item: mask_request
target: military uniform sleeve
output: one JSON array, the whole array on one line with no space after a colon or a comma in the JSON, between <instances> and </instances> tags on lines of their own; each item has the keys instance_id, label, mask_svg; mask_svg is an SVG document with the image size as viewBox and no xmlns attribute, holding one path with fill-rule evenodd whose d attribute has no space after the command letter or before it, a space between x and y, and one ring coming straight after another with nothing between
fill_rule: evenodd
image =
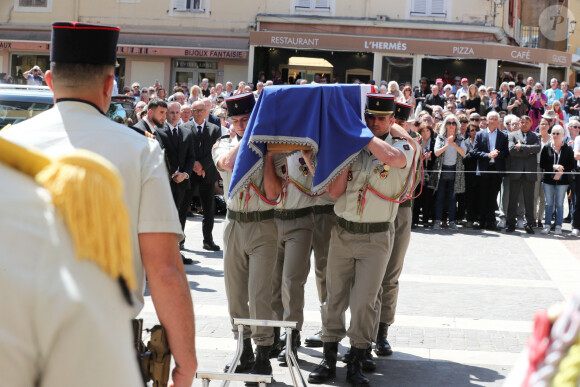
<instances>
[{"instance_id":1,"label":"military uniform sleeve","mask_svg":"<svg viewBox=\"0 0 580 387\"><path fill-rule=\"evenodd\" d=\"M395 141L392 146L402 152L405 156L406 164L404 168L392 168L399 171L400 175L405 176L407 175L410 169L413 164L415 154L414 149L405 139L400 141Z\"/></svg>"},{"instance_id":2,"label":"military uniform sleeve","mask_svg":"<svg viewBox=\"0 0 580 387\"><path fill-rule=\"evenodd\" d=\"M139 206L138 233L175 233L180 241L184 238L181 228L176 207L173 200L168 180L166 176L165 167L162 154L158 144L150 140L150 147L146 149L142 155L142 165L141 196Z\"/></svg>"},{"instance_id":3,"label":"military uniform sleeve","mask_svg":"<svg viewBox=\"0 0 580 387\"><path fill-rule=\"evenodd\" d=\"M215 165L218 170L218 171L223 172L224 170L218 167L218 163L222 156L227 153L231 149L228 145L228 143L227 139L223 139L218 140L212 149L212 158Z\"/></svg>"}]
</instances>

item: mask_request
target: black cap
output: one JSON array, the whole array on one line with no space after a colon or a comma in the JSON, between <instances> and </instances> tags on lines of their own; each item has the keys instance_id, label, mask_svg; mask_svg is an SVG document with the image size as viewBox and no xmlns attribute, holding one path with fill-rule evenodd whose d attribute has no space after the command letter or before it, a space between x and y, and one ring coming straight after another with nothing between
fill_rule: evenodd
<instances>
[{"instance_id":1,"label":"black cap","mask_svg":"<svg viewBox=\"0 0 580 387\"><path fill-rule=\"evenodd\" d=\"M366 114L383 115L388 115L393 114L395 105L394 102L394 96L389 94L367 94L367 100L365 112Z\"/></svg>"},{"instance_id":2,"label":"black cap","mask_svg":"<svg viewBox=\"0 0 580 387\"><path fill-rule=\"evenodd\" d=\"M412 106L406 103L400 102L395 102L395 109L394 118L399 120L406 121L408 120L411 113L413 109Z\"/></svg>"},{"instance_id":3,"label":"black cap","mask_svg":"<svg viewBox=\"0 0 580 387\"><path fill-rule=\"evenodd\" d=\"M228 110L228 115L229 117L241 115L250 114L255 106L255 99L253 93L244 93L240 94L226 98L225 100Z\"/></svg>"},{"instance_id":4,"label":"black cap","mask_svg":"<svg viewBox=\"0 0 580 387\"><path fill-rule=\"evenodd\" d=\"M76 22L56 22L52 24L52 32L50 61L64 63L78 63L100 65L116 65L116 56L117 44L120 31L119 27L100 25L88 24Z\"/></svg>"}]
</instances>

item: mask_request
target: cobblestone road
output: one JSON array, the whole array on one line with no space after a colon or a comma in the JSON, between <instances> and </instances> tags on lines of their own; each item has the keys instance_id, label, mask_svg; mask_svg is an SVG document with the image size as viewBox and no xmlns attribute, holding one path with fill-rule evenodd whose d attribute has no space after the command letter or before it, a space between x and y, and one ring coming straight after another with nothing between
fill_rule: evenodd
<instances>
[{"instance_id":1,"label":"cobblestone road","mask_svg":"<svg viewBox=\"0 0 580 387\"><path fill-rule=\"evenodd\" d=\"M580 275L580 252L578 240L565 237L528 235L519 230L513 234L467 230L454 232L421 229L413 232L402 275L396 321L389 331L389 338L395 352L391 357L377 359L377 372L369 375L373 386L501 386L525 344L531 330L534 311L563 300L574 288ZM222 251L215 253L201 250L201 218L197 216L188 220L186 228L187 239L184 254L194 260L194 264L186 267L192 295L195 305L199 370L220 372L233 355L235 346L228 317L223 277ZM321 326L313 270L306 286L305 320L302 339L316 332ZM300 366L305 377L321 360L321 349L300 347L299 352ZM275 386L292 385L288 370L273 359ZM150 296L141 315L148 327L157 322ZM346 366L339 362L337 376L333 386L346 386ZM224 218L216 218L214 237L220 246ZM338 349L342 354L349 342L345 338ZM202 381L196 380L194 386L200 386ZM209 385L219 385L217 381Z\"/></svg>"}]
</instances>

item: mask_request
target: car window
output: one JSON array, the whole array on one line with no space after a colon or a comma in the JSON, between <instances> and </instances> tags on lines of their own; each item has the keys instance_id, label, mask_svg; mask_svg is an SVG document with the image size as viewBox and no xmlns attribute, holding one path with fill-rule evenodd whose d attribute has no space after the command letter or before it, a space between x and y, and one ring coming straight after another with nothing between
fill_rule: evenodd
<instances>
[{"instance_id":1,"label":"car window","mask_svg":"<svg viewBox=\"0 0 580 387\"><path fill-rule=\"evenodd\" d=\"M52 107L52 103L35 102L13 101L7 101L5 100L0 102L0 129L9 124L15 124L30 118Z\"/></svg>"}]
</instances>

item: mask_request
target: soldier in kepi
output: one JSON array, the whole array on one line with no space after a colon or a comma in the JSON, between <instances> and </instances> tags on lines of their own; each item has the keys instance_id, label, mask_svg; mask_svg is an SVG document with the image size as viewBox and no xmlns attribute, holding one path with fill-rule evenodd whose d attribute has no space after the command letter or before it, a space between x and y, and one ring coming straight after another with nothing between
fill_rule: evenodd
<instances>
[{"instance_id":1,"label":"soldier in kepi","mask_svg":"<svg viewBox=\"0 0 580 387\"><path fill-rule=\"evenodd\" d=\"M184 238L170 190L166 165L158 142L107 118L105 113L109 110L113 87L117 45L120 32L119 27L72 22L55 22L52 26L50 68L45 75L46 82L54 92L55 106L49 110L0 132L0 136L16 143L39 149L51 157L69 153L79 148L89 150L102 156L118 168L125 188L123 198L129 212L131 239L136 280L133 294L136 316L144 304L145 270L151 295L159 320L166 330L170 348L175 360L172 379L176 386L191 386L197 367L195 348L195 325L191 293L179 251L178 242ZM92 235L91 227L82 230L88 236Z\"/></svg>"},{"instance_id":2,"label":"soldier in kepi","mask_svg":"<svg viewBox=\"0 0 580 387\"><path fill-rule=\"evenodd\" d=\"M407 200L402 203L400 202L394 223L395 227L395 235L392 250L382 284L382 292L379 292L379 296L377 301L380 312L378 316L378 331L376 339L375 353L379 356L388 356L392 354L392 349L387 339L388 327L394 323L395 312L396 308L399 288L399 284L398 280L402 271L405 256L410 240L412 216L412 200ZM412 106L399 102L395 102L396 109L394 114L395 122L406 130L409 135L416 140L421 137L415 132L407 128L408 124L407 122L409 117L412 112ZM387 141L392 140L392 136L388 136ZM363 368L367 364L363 362Z\"/></svg>"},{"instance_id":3,"label":"soldier in kepi","mask_svg":"<svg viewBox=\"0 0 580 387\"><path fill-rule=\"evenodd\" d=\"M274 217L274 210L283 185L275 174L274 153L268 152L264 156L263 168L258 169L251 178L249 184L234 196L227 197L227 218L224 230L224 273L230 318L248 318L266 320L272 320L272 278L277 252L277 229ZM230 139L229 135L222 137L212 148L212 157L224 181L224 192L228 193L236 159L248 121L255 104L255 99L252 93L246 93L226 98L226 103L236 136ZM234 365L236 373L271 374L270 353L274 339L273 328L254 326L245 328L243 350L239 364ZM251 338L257 344L256 356L253 352ZM237 336L237 330L234 326L232 330ZM228 364L226 371L232 366Z\"/></svg>"},{"instance_id":4,"label":"soldier in kepi","mask_svg":"<svg viewBox=\"0 0 580 387\"><path fill-rule=\"evenodd\" d=\"M338 344L346 335L350 338L350 360L347 365L347 380L354 386L365 386L371 383L361 371L361 362L371 350L372 341L376 336L376 323L377 315L376 302L392 248L394 233L394 221L397 213L398 205L395 201L405 196L413 184L415 160L419 153L415 151L416 147L409 135L397 125L393 125L394 96L382 94L368 94L365 115L366 124L375 135L350 166L345 169L328 187L329 194L337 199L334 209L339 223L332 229L327 269L328 302L324 307L322 321L323 361L309 376L309 383L323 383L335 378ZM350 328L346 330L344 313L349 306L351 311Z\"/></svg>"}]
</instances>

